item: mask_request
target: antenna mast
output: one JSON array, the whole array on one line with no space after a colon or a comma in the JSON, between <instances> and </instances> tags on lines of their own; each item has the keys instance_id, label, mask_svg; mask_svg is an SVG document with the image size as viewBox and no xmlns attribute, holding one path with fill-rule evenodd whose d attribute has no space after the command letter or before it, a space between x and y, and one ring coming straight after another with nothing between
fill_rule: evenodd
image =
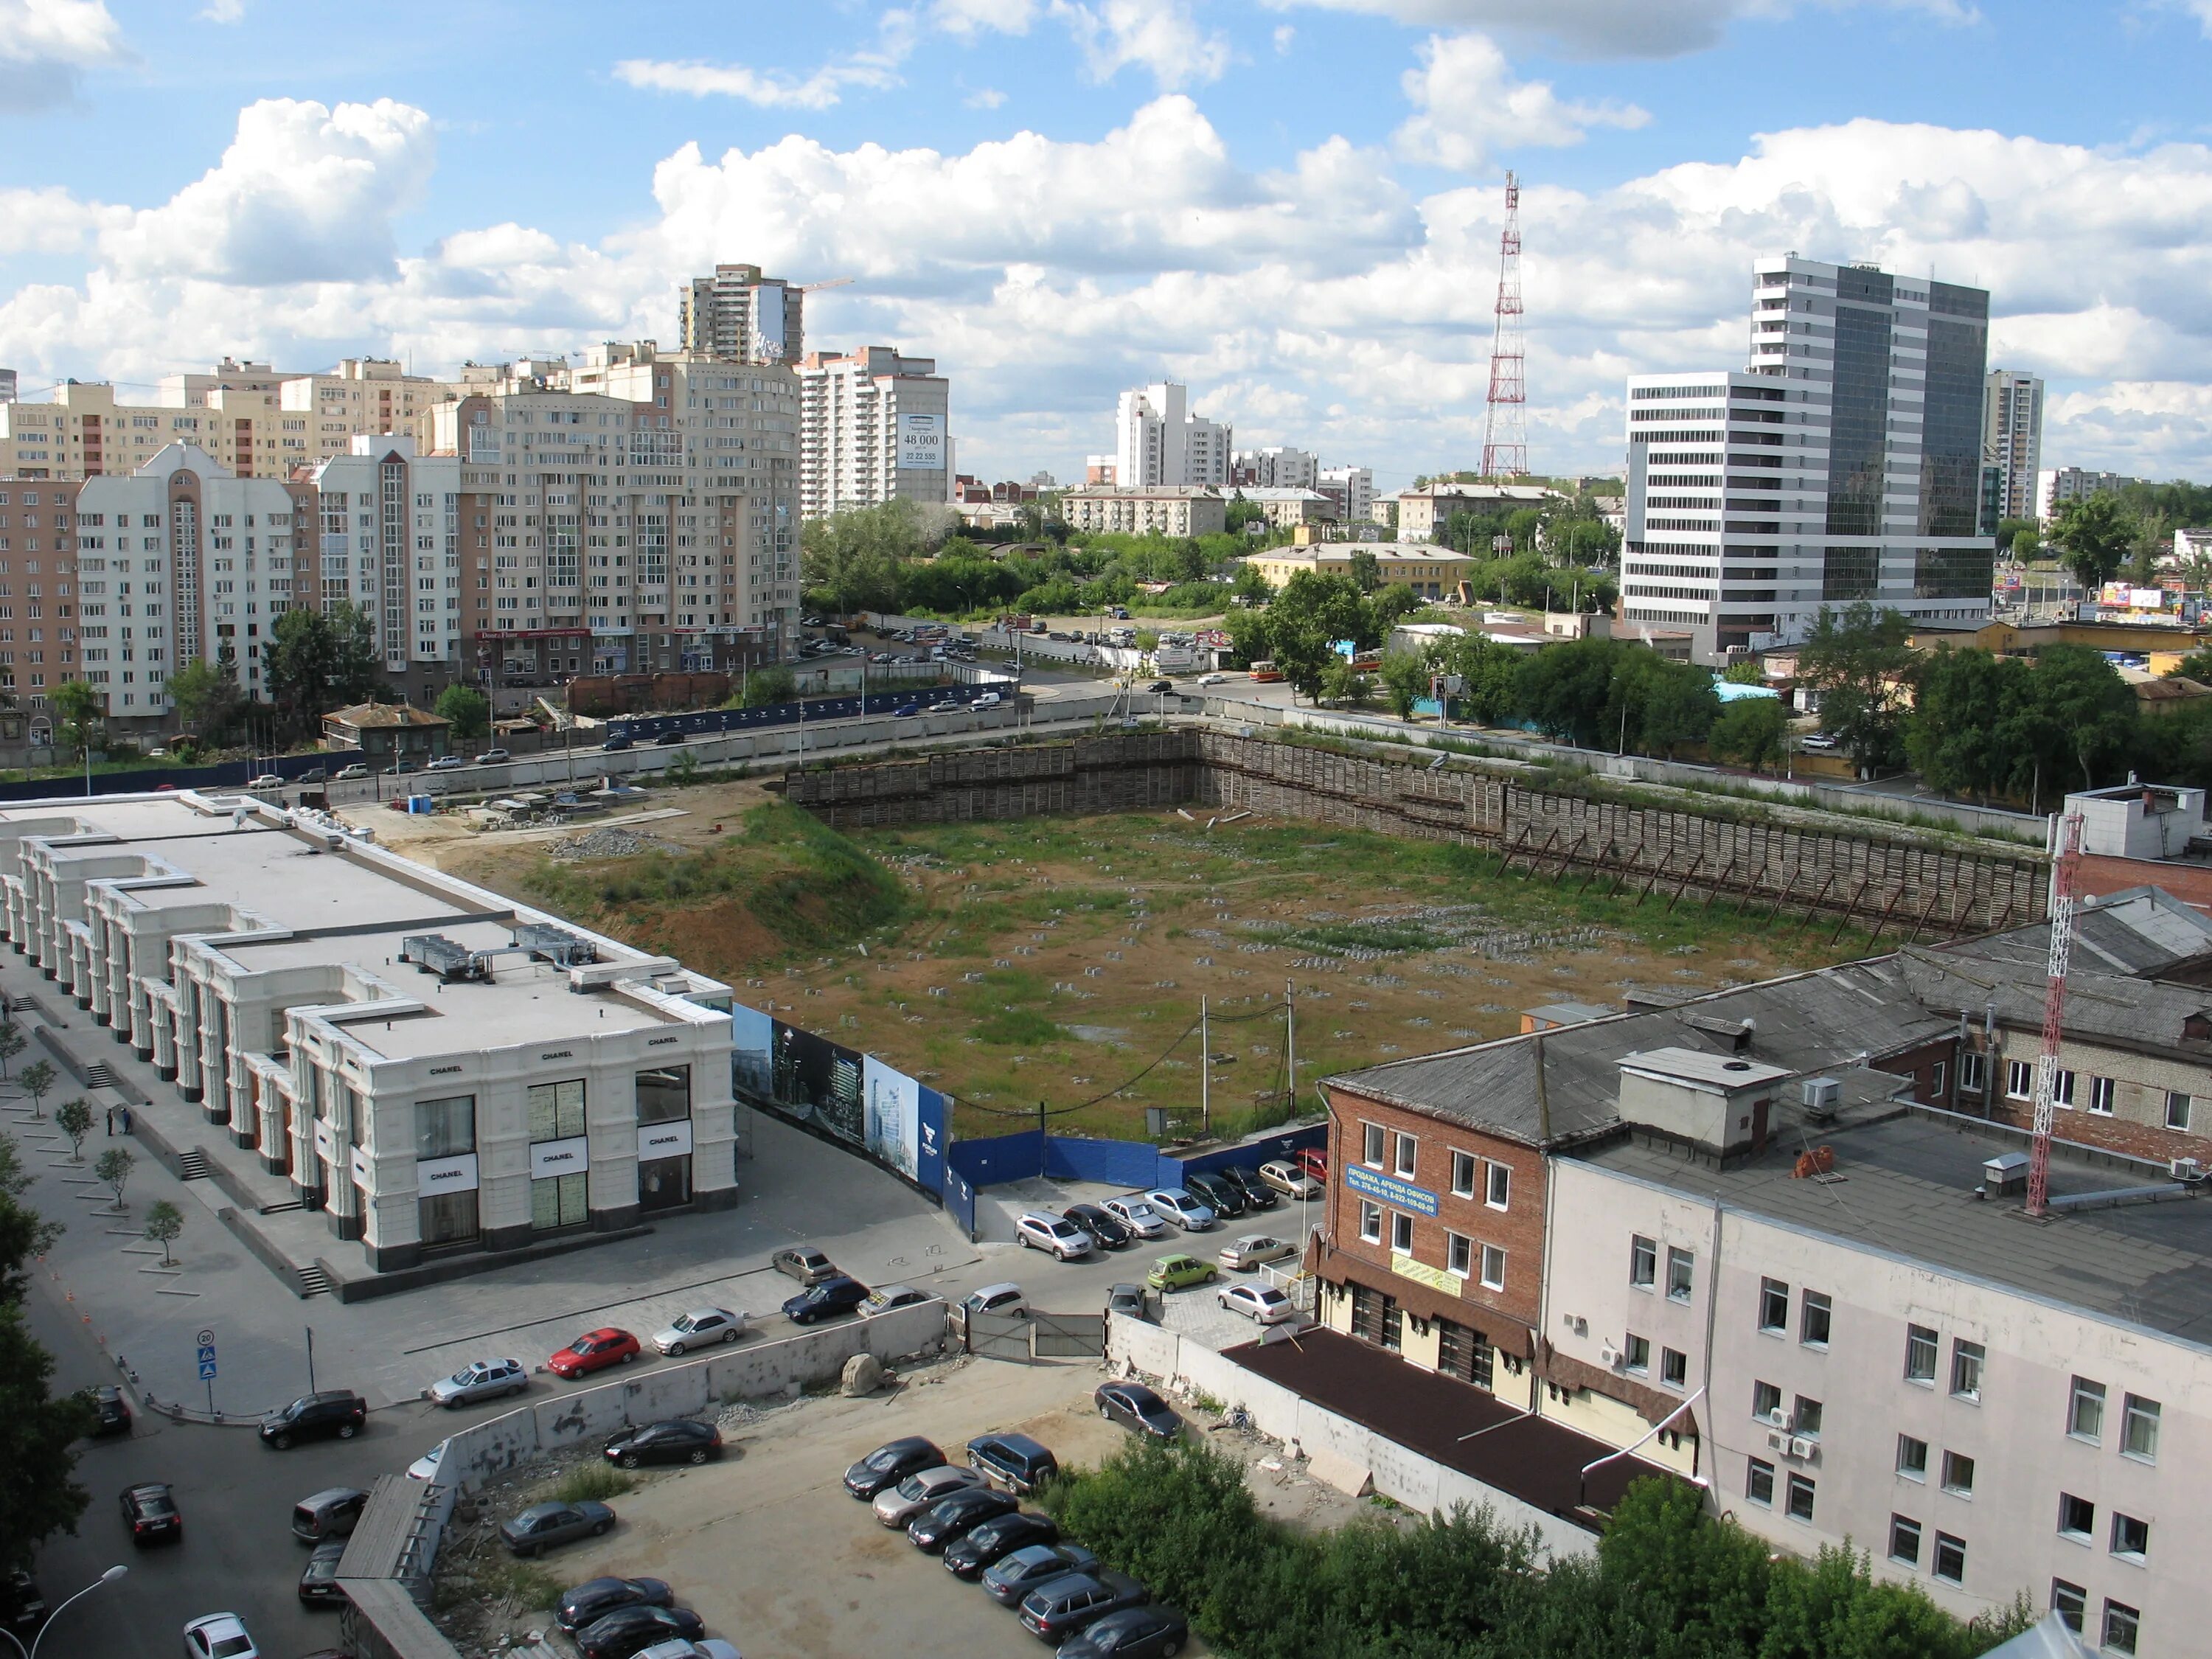
<instances>
[{"instance_id":1,"label":"antenna mast","mask_svg":"<svg viewBox=\"0 0 2212 1659\"><path fill-rule=\"evenodd\" d=\"M2085 819L2076 811L2059 820L2051 881L2046 995L2040 1048L2033 1087L2033 1115L2027 1213L2039 1218L2047 1213L2050 1146L2055 1115L2055 1096L2061 1048L2063 1012L2077 899L2075 886Z\"/></svg>"},{"instance_id":2,"label":"antenna mast","mask_svg":"<svg viewBox=\"0 0 2212 1659\"><path fill-rule=\"evenodd\" d=\"M1481 472L1486 479L1525 476L1528 471L1525 422L1526 382L1520 263L1522 246L1518 217L1517 174L1509 170L1505 180L1505 213L1500 246L1500 261Z\"/></svg>"}]
</instances>

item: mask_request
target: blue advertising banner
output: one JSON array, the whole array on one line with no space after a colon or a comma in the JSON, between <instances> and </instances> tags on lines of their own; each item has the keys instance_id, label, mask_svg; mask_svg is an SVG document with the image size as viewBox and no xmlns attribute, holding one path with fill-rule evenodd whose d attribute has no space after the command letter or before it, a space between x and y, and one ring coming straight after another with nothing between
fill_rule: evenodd
<instances>
[{"instance_id":1,"label":"blue advertising banner","mask_svg":"<svg viewBox=\"0 0 2212 1659\"><path fill-rule=\"evenodd\" d=\"M949 1112L944 1097L878 1060L740 1005L732 1005L732 1086L741 1098L808 1126L866 1155L933 1194L944 1188Z\"/></svg>"},{"instance_id":2,"label":"blue advertising banner","mask_svg":"<svg viewBox=\"0 0 2212 1659\"><path fill-rule=\"evenodd\" d=\"M1344 1184L1349 1188L1401 1210L1434 1218L1437 1212L1438 1204L1436 1194L1362 1165L1348 1165L1343 1171Z\"/></svg>"},{"instance_id":3,"label":"blue advertising banner","mask_svg":"<svg viewBox=\"0 0 2212 1659\"><path fill-rule=\"evenodd\" d=\"M947 1102L940 1092L925 1086L919 1089L919 1124L920 1141L915 1180L925 1190L942 1194L945 1184L945 1157L949 1132Z\"/></svg>"}]
</instances>

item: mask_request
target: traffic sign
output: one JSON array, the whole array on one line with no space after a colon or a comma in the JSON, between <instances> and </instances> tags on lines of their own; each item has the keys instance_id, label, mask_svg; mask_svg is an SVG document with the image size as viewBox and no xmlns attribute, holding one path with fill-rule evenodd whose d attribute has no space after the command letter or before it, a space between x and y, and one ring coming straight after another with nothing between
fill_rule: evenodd
<instances>
[{"instance_id":1,"label":"traffic sign","mask_svg":"<svg viewBox=\"0 0 2212 1659\"><path fill-rule=\"evenodd\" d=\"M217 1367L214 1359L204 1359L200 1364L198 1369L199 1378L204 1381L210 1382L217 1377Z\"/></svg>"},{"instance_id":2,"label":"traffic sign","mask_svg":"<svg viewBox=\"0 0 2212 1659\"><path fill-rule=\"evenodd\" d=\"M211 1328L203 1328L198 1332L196 1340L201 1346L211 1346L215 1341L215 1334Z\"/></svg>"},{"instance_id":3,"label":"traffic sign","mask_svg":"<svg viewBox=\"0 0 2212 1659\"><path fill-rule=\"evenodd\" d=\"M212 1344L203 1344L198 1348L197 1357L199 1364L203 1366L213 1365L216 1361L216 1351Z\"/></svg>"}]
</instances>

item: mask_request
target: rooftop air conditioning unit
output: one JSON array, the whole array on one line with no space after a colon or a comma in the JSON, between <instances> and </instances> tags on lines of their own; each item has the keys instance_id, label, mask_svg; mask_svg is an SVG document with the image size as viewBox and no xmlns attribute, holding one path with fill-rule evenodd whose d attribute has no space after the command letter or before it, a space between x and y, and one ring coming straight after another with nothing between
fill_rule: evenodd
<instances>
[{"instance_id":1,"label":"rooftop air conditioning unit","mask_svg":"<svg viewBox=\"0 0 2212 1659\"><path fill-rule=\"evenodd\" d=\"M1802 1108L1808 1118L1815 1122L1825 1122L1833 1118L1842 1104L1840 1083L1834 1078L1820 1077L1803 1079L1801 1085Z\"/></svg>"},{"instance_id":2,"label":"rooftop air conditioning unit","mask_svg":"<svg viewBox=\"0 0 2212 1659\"><path fill-rule=\"evenodd\" d=\"M2205 1169L2199 1160L2192 1158L2179 1158L2170 1160L2169 1175L2173 1180L2191 1182L2203 1180L2205 1176Z\"/></svg>"}]
</instances>

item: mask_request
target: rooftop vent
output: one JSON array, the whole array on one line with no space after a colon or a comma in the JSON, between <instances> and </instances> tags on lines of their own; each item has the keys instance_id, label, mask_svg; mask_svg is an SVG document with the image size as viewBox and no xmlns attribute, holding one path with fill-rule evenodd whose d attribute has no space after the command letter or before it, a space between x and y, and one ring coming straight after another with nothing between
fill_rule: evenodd
<instances>
[{"instance_id":1,"label":"rooftop vent","mask_svg":"<svg viewBox=\"0 0 2212 1659\"><path fill-rule=\"evenodd\" d=\"M1837 1079L1825 1077L1804 1079L1801 1085L1801 1097L1803 1111L1809 1121L1817 1123L1826 1123L1835 1117L1841 1105L1841 1085Z\"/></svg>"},{"instance_id":2,"label":"rooftop vent","mask_svg":"<svg viewBox=\"0 0 2212 1659\"><path fill-rule=\"evenodd\" d=\"M489 964L479 953L441 935L409 936L403 939L401 957L426 972L434 972L450 982L489 977Z\"/></svg>"},{"instance_id":3,"label":"rooftop vent","mask_svg":"<svg viewBox=\"0 0 2212 1659\"><path fill-rule=\"evenodd\" d=\"M514 947L528 951L532 957L563 968L594 963L597 959L596 950L589 942L566 930L543 924L520 924L513 932Z\"/></svg>"},{"instance_id":4,"label":"rooftop vent","mask_svg":"<svg viewBox=\"0 0 2212 1659\"><path fill-rule=\"evenodd\" d=\"M1981 1190L1985 1196L2002 1196L2027 1192L2030 1160L2027 1153L2008 1152L1989 1158L1983 1164L1984 1175Z\"/></svg>"}]
</instances>

